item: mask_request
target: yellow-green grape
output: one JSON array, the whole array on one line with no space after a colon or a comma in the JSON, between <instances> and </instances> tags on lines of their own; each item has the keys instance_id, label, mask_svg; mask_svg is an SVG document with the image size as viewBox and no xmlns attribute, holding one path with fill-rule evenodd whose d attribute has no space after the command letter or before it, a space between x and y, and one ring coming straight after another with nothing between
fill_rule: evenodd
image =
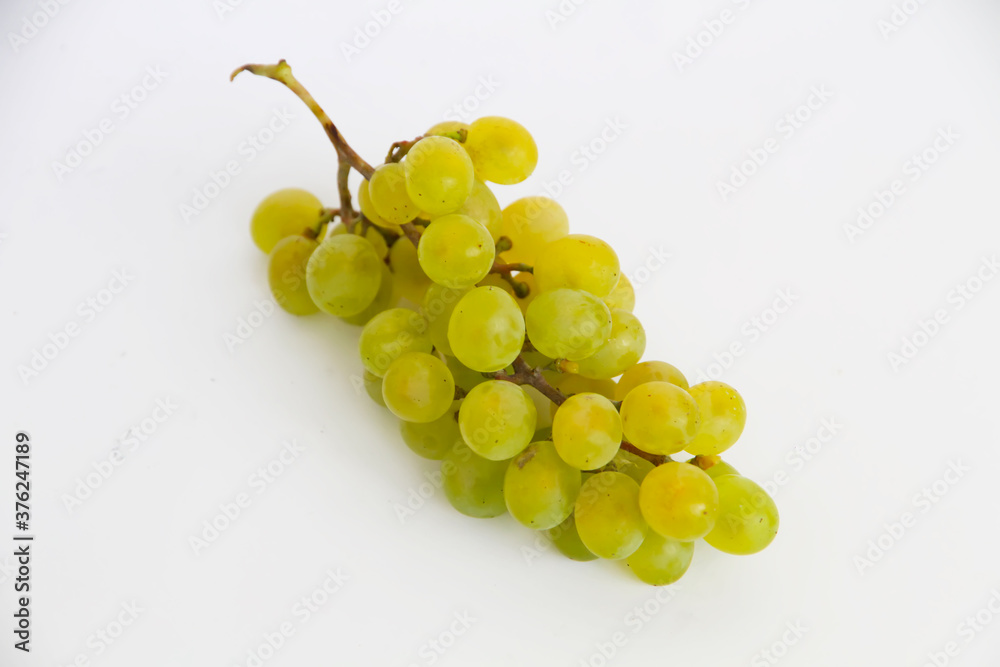
<instances>
[{"instance_id":1,"label":"yellow-green grape","mask_svg":"<svg viewBox=\"0 0 1000 667\"><path fill-rule=\"evenodd\" d=\"M681 388L667 382L648 382L633 389L622 402L620 411L625 438L634 445L649 453L670 455L683 450L694 438L699 428L700 418L698 407L691 395Z\"/></svg>"},{"instance_id":2,"label":"yellow-green grape","mask_svg":"<svg viewBox=\"0 0 1000 667\"><path fill-rule=\"evenodd\" d=\"M554 528L545 531L546 535L561 553L572 560L584 562L597 559L596 555L589 551L580 538L575 522L575 517L571 514L566 520Z\"/></svg>"},{"instance_id":3,"label":"yellow-green grape","mask_svg":"<svg viewBox=\"0 0 1000 667\"><path fill-rule=\"evenodd\" d=\"M542 196L530 196L516 200L502 210L502 218L501 235L509 238L512 243L512 248L502 254L507 262L534 264L539 251L545 245L567 235L569 231L569 223L567 213L555 200Z\"/></svg>"},{"instance_id":4,"label":"yellow-green grape","mask_svg":"<svg viewBox=\"0 0 1000 667\"><path fill-rule=\"evenodd\" d=\"M734 474L738 475L739 473L734 467L717 456L706 456L698 455L691 462L706 472L713 479L720 476L730 474Z\"/></svg>"},{"instance_id":5,"label":"yellow-green grape","mask_svg":"<svg viewBox=\"0 0 1000 667\"><path fill-rule=\"evenodd\" d=\"M263 252L269 253L279 241L289 236L300 235L307 230L316 228L323 213L324 208L320 200L307 191L296 188L288 188L274 192L263 199L254 212L251 221L251 235L254 242Z\"/></svg>"},{"instance_id":6,"label":"yellow-green grape","mask_svg":"<svg viewBox=\"0 0 1000 667\"><path fill-rule=\"evenodd\" d=\"M384 376L391 363L401 355L408 352L418 352L431 353L433 346L428 331L428 323L420 314L405 308L392 308L375 315L364 327L359 338L359 353L366 370L377 376Z\"/></svg>"},{"instance_id":7,"label":"yellow-green grape","mask_svg":"<svg viewBox=\"0 0 1000 667\"><path fill-rule=\"evenodd\" d=\"M689 541L705 536L715 525L720 506L720 497L714 481L704 472L691 464L676 462L667 462L657 467L646 476L640 487L639 504L643 516L651 528L661 535L678 540Z\"/></svg>"},{"instance_id":8,"label":"yellow-green grape","mask_svg":"<svg viewBox=\"0 0 1000 667\"><path fill-rule=\"evenodd\" d=\"M602 240L592 236L577 234L556 239L541 248L534 264L534 275L540 290L545 291L563 288L584 290L600 298L608 296L618 283L620 274L619 260L613 249Z\"/></svg>"},{"instance_id":9,"label":"yellow-green grape","mask_svg":"<svg viewBox=\"0 0 1000 667\"><path fill-rule=\"evenodd\" d=\"M601 558L615 560L626 558L637 550L643 542L648 528L639 506L640 486L631 477L619 472L606 471L592 475L582 486L575 504L574 514L578 533L584 545L593 553Z\"/></svg>"},{"instance_id":10,"label":"yellow-green grape","mask_svg":"<svg viewBox=\"0 0 1000 667\"><path fill-rule=\"evenodd\" d=\"M358 190L358 197L359 207L363 215L372 223L377 226L388 229L398 233L400 230L399 226L389 222L381 217L373 205L370 198L370 184L368 180L362 180Z\"/></svg>"},{"instance_id":11,"label":"yellow-green grape","mask_svg":"<svg viewBox=\"0 0 1000 667\"><path fill-rule=\"evenodd\" d=\"M364 234L364 236L374 247L379 258L383 260L388 256L388 246L384 236L374 227L369 227Z\"/></svg>"},{"instance_id":12,"label":"yellow-green grape","mask_svg":"<svg viewBox=\"0 0 1000 667\"><path fill-rule=\"evenodd\" d=\"M425 274L438 284L454 288L472 287L489 273L495 259L495 244L487 229L470 217L459 214L450 214L435 219L421 236L418 247L418 261Z\"/></svg>"},{"instance_id":13,"label":"yellow-green grape","mask_svg":"<svg viewBox=\"0 0 1000 667\"><path fill-rule=\"evenodd\" d=\"M507 511L504 495L504 480L508 461L491 461L476 454L463 443L459 441L444 457L441 468L443 489L447 498L454 508L466 516L477 518L490 518L502 515Z\"/></svg>"},{"instance_id":14,"label":"yellow-green grape","mask_svg":"<svg viewBox=\"0 0 1000 667\"><path fill-rule=\"evenodd\" d=\"M337 224L328 225L326 233L326 237L349 233L348 232L346 226L340 222L335 223Z\"/></svg>"},{"instance_id":15,"label":"yellow-green grape","mask_svg":"<svg viewBox=\"0 0 1000 667\"><path fill-rule=\"evenodd\" d=\"M743 399L733 387L719 381L707 381L690 387L689 392L699 407L701 422L698 432L693 440L684 449L690 453L697 455L717 455L731 447L738 439L744 430L746 419L746 407Z\"/></svg>"},{"instance_id":16,"label":"yellow-green grape","mask_svg":"<svg viewBox=\"0 0 1000 667\"><path fill-rule=\"evenodd\" d=\"M626 370L618 380L615 398L617 400L623 400L631 390L640 385L649 382L661 381L668 382L686 390L690 387L688 382L680 370L668 363L660 361L648 361L639 363Z\"/></svg>"},{"instance_id":17,"label":"yellow-green grape","mask_svg":"<svg viewBox=\"0 0 1000 667\"><path fill-rule=\"evenodd\" d=\"M644 479L655 467L651 462L628 451L624 450L619 450L612 462L612 464L616 470L625 474L634 479L637 483L641 484Z\"/></svg>"},{"instance_id":18,"label":"yellow-green grape","mask_svg":"<svg viewBox=\"0 0 1000 667\"><path fill-rule=\"evenodd\" d=\"M447 355L453 355L447 336L448 326L451 315L460 298L467 293L469 289L457 289L434 283L427 289L422 302L421 311L429 324L428 332L434 347Z\"/></svg>"},{"instance_id":19,"label":"yellow-green grape","mask_svg":"<svg viewBox=\"0 0 1000 667\"><path fill-rule=\"evenodd\" d=\"M417 208L433 215L441 215L455 211L463 204L472 191L475 175L471 159L462 145L449 138L438 136L427 136L417 142L408 152L404 161L407 193Z\"/></svg>"},{"instance_id":20,"label":"yellow-green grape","mask_svg":"<svg viewBox=\"0 0 1000 667\"><path fill-rule=\"evenodd\" d=\"M456 121L446 120L436 124L427 130L423 135L431 135L444 136L458 133L463 130L468 131L469 127L467 123Z\"/></svg>"},{"instance_id":21,"label":"yellow-green grape","mask_svg":"<svg viewBox=\"0 0 1000 667\"><path fill-rule=\"evenodd\" d=\"M433 421L425 423L419 423L404 421L400 421L400 432L405 444L417 455L430 460L441 460L458 443L462 441L455 416L459 408L460 402L456 400L449 410L439 418Z\"/></svg>"},{"instance_id":22,"label":"yellow-green grape","mask_svg":"<svg viewBox=\"0 0 1000 667\"><path fill-rule=\"evenodd\" d=\"M331 236L324 240L312 254L307 264L306 277L308 292L313 301L324 312L343 317L358 314L371 304L375 298L382 280L381 261L371 243L365 239L351 234Z\"/></svg>"},{"instance_id":23,"label":"yellow-green grape","mask_svg":"<svg viewBox=\"0 0 1000 667\"><path fill-rule=\"evenodd\" d=\"M503 117L483 117L476 120L469 126L468 135L464 144L480 177L484 180L500 184L513 184L522 182L534 171L538 158L537 147L530 133L519 123Z\"/></svg>"},{"instance_id":24,"label":"yellow-green grape","mask_svg":"<svg viewBox=\"0 0 1000 667\"><path fill-rule=\"evenodd\" d=\"M646 336L640 321L631 313L623 310L611 310L612 327L609 339L594 354L576 363L575 372L582 376L596 378L611 378L621 374L638 362L645 350Z\"/></svg>"},{"instance_id":25,"label":"yellow-green grape","mask_svg":"<svg viewBox=\"0 0 1000 667\"><path fill-rule=\"evenodd\" d=\"M384 220L395 225L401 225L414 219L418 213L418 209L409 198L406 187L405 169L403 165L398 163L387 163L377 167L368 182L368 194L370 202L380 217Z\"/></svg>"},{"instance_id":26,"label":"yellow-green grape","mask_svg":"<svg viewBox=\"0 0 1000 667\"><path fill-rule=\"evenodd\" d=\"M476 179L471 193L464 203L455 213L466 215L472 218L484 226L489 232L495 242L501 235L503 217L501 208L495 196L484 183Z\"/></svg>"},{"instance_id":27,"label":"yellow-green grape","mask_svg":"<svg viewBox=\"0 0 1000 667\"><path fill-rule=\"evenodd\" d=\"M572 373L560 373L553 371L543 371L543 376L557 389L566 396L587 392L596 393L615 401L616 386L614 380L588 378Z\"/></svg>"},{"instance_id":28,"label":"yellow-green grape","mask_svg":"<svg viewBox=\"0 0 1000 667\"><path fill-rule=\"evenodd\" d=\"M314 240L301 236L288 236L278 242L270 252L268 267L268 280L272 294L279 305L286 311L295 315L307 315L317 312L318 308L310 297L306 283L306 268L309 258L319 244Z\"/></svg>"},{"instance_id":29,"label":"yellow-green grape","mask_svg":"<svg viewBox=\"0 0 1000 667\"><path fill-rule=\"evenodd\" d=\"M446 365L439 358L423 352L407 352L398 357L390 365L383 378L383 398L388 409L399 418L408 421L422 423L432 422L446 413L454 400L454 380Z\"/></svg>"},{"instance_id":30,"label":"yellow-green grape","mask_svg":"<svg viewBox=\"0 0 1000 667\"><path fill-rule=\"evenodd\" d=\"M567 464L559 457L551 441L533 442L529 447L511 460L506 470L504 484L504 496L508 510L517 521L535 530L546 530L559 525L570 515L581 485L581 472Z\"/></svg>"},{"instance_id":31,"label":"yellow-green grape","mask_svg":"<svg viewBox=\"0 0 1000 667\"><path fill-rule=\"evenodd\" d=\"M451 371L457 387L459 387L467 392L476 386L489 380L481 373L470 369L462 364L458 359L453 356L446 356L445 360L448 367Z\"/></svg>"},{"instance_id":32,"label":"yellow-green grape","mask_svg":"<svg viewBox=\"0 0 1000 667\"><path fill-rule=\"evenodd\" d=\"M468 368L480 372L496 372L510 365L519 354L523 346L525 335L524 317L514 300L500 288L487 286L471 289L457 304L449 321L448 338L455 357Z\"/></svg>"},{"instance_id":33,"label":"yellow-green grape","mask_svg":"<svg viewBox=\"0 0 1000 667\"><path fill-rule=\"evenodd\" d=\"M528 272L520 272L512 275L515 280L525 285L528 291L524 297L519 297L515 291L514 287L497 273L489 273L477 284L480 286L494 286L502 289L512 296L523 313L526 312L527 308L537 295L538 291L532 274Z\"/></svg>"},{"instance_id":34,"label":"yellow-green grape","mask_svg":"<svg viewBox=\"0 0 1000 667\"><path fill-rule=\"evenodd\" d=\"M570 465L581 470L591 470L602 467L614 458L622 439L622 428L620 416L614 405L605 397L595 393L580 393L569 397L556 411L552 425L552 440L560 456Z\"/></svg>"},{"instance_id":35,"label":"yellow-green grape","mask_svg":"<svg viewBox=\"0 0 1000 667\"><path fill-rule=\"evenodd\" d=\"M416 249L408 238L404 236L395 241L389 250L389 260L396 284L397 292L415 304L420 304L426 291L432 282L421 269L418 259Z\"/></svg>"},{"instance_id":36,"label":"yellow-green grape","mask_svg":"<svg viewBox=\"0 0 1000 667\"><path fill-rule=\"evenodd\" d=\"M633 311L635 304L635 292L631 282L625 273L621 273L617 284L610 294L602 299L610 310L624 310L629 312Z\"/></svg>"},{"instance_id":37,"label":"yellow-green grape","mask_svg":"<svg viewBox=\"0 0 1000 667\"><path fill-rule=\"evenodd\" d=\"M531 441L536 427L537 413L533 402L519 385L500 380L489 380L474 387L466 396L459 412L458 424L464 442L476 453L485 458L496 461L509 459L525 449Z\"/></svg>"},{"instance_id":38,"label":"yellow-green grape","mask_svg":"<svg viewBox=\"0 0 1000 667\"><path fill-rule=\"evenodd\" d=\"M393 276L387 265L383 262L380 267L382 277L378 292L371 304L358 314L340 318L345 322L358 326L363 326L376 315L393 306L396 300Z\"/></svg>"},{"instance_id":39,"label":"yellow-green grape","mask_svg":"<svg viewBox=\"0 0 1000 667\"><path fill-rule=\"evenodd\" d=\"M758 485L748 478L733 474L717 476L714 480L719 496L719 512L715 526L705 537L705 541L718 550L735 555L749 555L761 551L773 541L779 528L779 514L773 499Z\"/></svg>"},{"instance_id":40,"label":"yellow-green grape","mask_svg":"<svg viewBox=\"0 0 1000 667\"><path fill-rule=\"evenodd\" d=\"M626 560L627 565L640 580L650 585L659 586L671 584L679 580L685 573L690 565L693 555L694 543L690 541L681 541L662 536L653 531L649 531L641 547Z\"/></svg>"},{"instance_id":41,"label":"yellow-green grape","mask_svg":"<svg viewBox=\"0 0 1000 667\"><path fill-rule=\"evenodd\" d=\"M557 289L552 291L542 291L530 304L525 315L525 324L528 337L536 349L550 358L560 358L577 361L593 355L609 338L611 331L611 314L599 298L585 291L570 289Z\"/></svg>"},{"instance_id":42,"label":"yellow-green grape","mask_svg":"<svg viewBox=\"0 0 1000 667\"><path fill-rule=\"evenodd\" d=\"M374 375L365 370L363 373L363 385L368 396L378 405L385 407L385 403L382 394L382 378Z\"/></svg>"}]
</instances>

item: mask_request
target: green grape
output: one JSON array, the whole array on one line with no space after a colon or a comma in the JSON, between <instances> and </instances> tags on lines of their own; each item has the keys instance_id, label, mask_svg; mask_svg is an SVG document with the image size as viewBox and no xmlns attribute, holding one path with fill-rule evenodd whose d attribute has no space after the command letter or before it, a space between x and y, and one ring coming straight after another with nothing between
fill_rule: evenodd
<instances>
[{"instance_id":1,"label":"green grape","mask_svg":"<svg viewBox=\"0 0 1000 667\"><path fill-rule=\"evenodd\" d=\"M613 459L619 448L622 438L622 428L620 416L614 405L605 397L595 393L580 393L569 397L555 412L552 427L552 440L559 454L569 465L582 470L591 470L602 467Z\"/></svg>"},{"instance_id":2,"label":"green grape","mask_svg":"<svg viewBox=\"0 0 1000 667\"><path fill-rule=\"evenodd\" d=\"M415 304L420 304L427 289L432 283L431 279L426 276L419 264L416 248L406 236L400 238L390 247L389 260L396 284L397 292Z\"/></svg>"},{"instance_id":3,"label":"green grape","mask_svg":"<svg viewBox=\"0 0 1000 667\"><path fill-rule=\"evenodd\" d=\"M456 419L456 415L460 405L460 401L455 401L446 413L432 422L420 423L400 421L400 431L405 444L417 455L427 459L436 460L441 460L461 439Z\"/></svg>"},{"instance_id":4,"label":"green grape","mask_svg":"<svg viewBox=\"0 0 1000 667\"><path fill-rule=\"evenodd\" d=\"M564 462L559 456L551 442L543 441L534 443L511 460L505 473L504 496L508 510L517 521L535 530L546 530L559 525L570 515L581 485L581 473Z\"/></svg>"},{"instance_id":5,"label":"green grape","mask_svg":"<svg viewBox=\"0 0 1000 667\"><path fill-rule=\"evenodd\" d=\"M251 217L251 235L254 242L263 252L269 253L279 241L289 236L302 235L307 229L315 230L320 221L324 208L320 200L307 191L296 188L286 188L268 195L258 206Z\"/></svg>"},{"instance_id":6,"label":"green grape","mask_svg":"<svg viewBox=\"0 0 1000 667\"><path fill-rule=\"evenodd\" d=\"M418 352L431 353L433 346L428 331L428 323L420 314L405 308L392 308L375 315L364 327L359 338L359 353L366 370L377 376L384 376L391 363L401 355L408 352Z\"/></svg>"},{"instance_id":7,"label":"green grape","mask_svg":"<svg viewBox=\"0 0 1000 667\"><path fill-rule=\"evenodd\" d=\"M627 440L644 451L654 454L673 454L682 450L691 442L698 430L700 422L698 406L688 392L668 382L650 382L640 385L626 395L620 409L624 433Z\"/></svg>"},{"instance_id":8,"label":"green grape","mask_svg":"<svg viewBox=\"0 0 1000 667\"><path fill-rule=\"evenodd\" d=\"M449 138L438 136L428 136L420 140L409 150L404 161L407 192L412 202L421 210L434 215L441 215L455 211L462 205L471 193L475 178L472 161L462 145Z\"/></svg>"},{"instance_id":9,"label":"green grape","mask_svg":"<svg viewBox=\"0 0 1000 667\"><path fill-rule=\"evenodd\" d=\"M627 559L627 565L640 580L650 585L661 586L676 582L684 575L690 565L693 555L694 543L690 541L681 541L662 536L653 531L649 531L641 547Z\"/></svg>"},{"instance_id":10,"label":"green grape","mask_svg":"<svg viewBox=\"0 0 1000 667\"><path fill-rule=\"evenodd\" d=\"M377 256L383 261L388 255L388 246L384 236L382 234L376 227L372 226L367 229L363 236L372 244L376 251Z\"/></svg>"},{"instance_id":11,"label":"green grape","mask_svg":"<svg viewBox=\"0 0 1000 667\"><path fill-rule=\"evenodd\" d=\"M610 310L624 310L629 312L633 311L635 304L635 294L634 289L627 275L623 273L621 273L617 284L610 294L602 299Z\"/></svg>"},{"instance_id":12,"label":"green grape","mask_svg":"<svg viewBox=\"0 0 1000 667\"><path fill-rule=\"evenodd\" d=\"M349 233L348 232L346 227L342 222L338 222L335 224L327 226L326 237Z\"/></svg>"},{"instance_id":13,"label":"green grape","mask_svg":"<svg viewBox=\"0 0 1000 667\"><path fill-rule=\"evenodd\" d=\"M495 196L484 183L476 179L471 193L464 203L455 213L469 216L485 227L489 232L494 242L501 236L502 222L503 218L501 208Z\"/></svg>"},{"instance_id":14,"label":"green grape","mask_svg":"<svg viewBox=\"0 0 1000 667\"><path fill-rule=\"evenodd\" d=\"M490 518L502 515L507 511L504 495L504 480L508 461L491 461L476 454L462 442L458 442L445 456L441 468L443 489L447 498L454 508L466 516L477 518Z\"/></svg>"},{"instance_id":15,"label":"green grape","mask_svg":"<svg viewBox=\"0 0 1000 667\"><path fill-rule=\"evenodd\" d=\"M489 273L495 259L495 245L487 229L467 215L451 214L436 218L421 236L418 247L418 261L425 274L436 283L457 289L472 287Z\"/></svg>"},{"instance_id":16,"label":"green grape","mask_svg":"<svg viewBox=\"0 0 1000 667\"><path fill-rule=\"evenodd\" d=\"M609 338L611 331L611 314L600 299L585 291L569 289L557 289L549 292L543 291L532 301L525 314L525 324L528 337L538 351L551 358L562 358L573 361L583 359L595 353Z\"/></svg>"},{"instance_id":17,"label":"green grape","mask_svg":"<svg viewBox=\"0 0 1000 667\"><path fill-rule=\"evenodd\" d=\"M439 358L423 352L408 352L401 355L391 363L383 378L383 397L387 407L395 416L406 421L425 423L434 421L446 413L454 400L454 380L446 365Z\"/></svg>"},{"instance_id":18,"label":"green grape","mask_svg":"<svg viewBox=\"0 0 1000 667\"><path fill-rule=\"evenodd\" d=\"M738 475L739 473L734 467L717 456L707 456L699 455L694 458L692 462L707 473L710 477L714 479L723 475L733 474Z\"/></svg>"},{"instance_id":19,"label":"green grape","mask_svg":"<svg viewBox=\"0 0 1000 667\"><path fill-rule=\"evenodd\" d=\"M638 362L645 350L646 342L645 332L640 322L632 313L622 310L612 310L611 315L612 328L609 339L594 354L577 362L575 369L579 375L600 379L618 376Z\"/></svg>"},{"instance_id":20,"label":"green grape","mask_svg":"<svg viewBox=\"0 0 1000 667\"><path fill-rule=\"evenodd\" d=\"M460 298L467 293L469 289L457 289L434 283L426 291L422 304L421 311L429 323L429 333L433 346L448 356L453 354L447 337L448 325L452 313Z\"/></svg>"},{"instance_id":21,"label":"green grape","mask_svg":"<svg viewBox=\"0 0 1000 667\"><path fill-rule=\"evenodd\" d=\"M503 380L489 380L476 386L467 394L460 410L458 424L464 442L476 453L485 458L496 461L509 459L522 451L530 443L535 430L537 417L535 405L520 386Z\"/></svg>"},{"instance_id":22,"label":"green grape","mask_svg":"<svg viewBox=\"0 0 1000 667\"><path fill-rule=\"evenodd\" d=\"M628 557L640 547L648 529L639 507L640 485L624 473L607 471L592 475L582 486L575 504L574 515L580 539L589 551L602 558L616 560Z\"/></svg>"},{"instance_id":23,"label":"green grape","mask_svg":"<svg viewBox=\"0 0 1000 667\"><path fill-rule=\"evenodd\" d=\"M567 235L569 230L568 216L564 210L555 200L542 196L531 196L516 200L503 209L502 216L501 235L508 237L512 243L512 248L502 254L507 262L534 264L539 251L545 245Z\"/></svg>"},{"instance_id":24,"label":"green grape","mask_svg":"<svg viewBox=\"0 0 1000 667\"><path fill-rule=\"evenodd\" d=\"M719 512L720 502L719 494L712 479L700 469L690 464L671 461L658 466L645 477L640 488L639 503L643 516L651 528L662 536L689 542L704 536L714 527Z\"/></svg>"},{"instance_id":25,"label":"green grape","mask_svg":"<svg viewBox=\"0 0 1000 667\"><path fill-rule=\"evenodd\" d=\"M315 241L302 236L288 236L278 242L270 252L268 267L268 279L271 292L278 304L289 313L296 315L307 315L317 312L318 308L310 297L306 283L306 268L309 258L319 244Z\"/></svg>"},{"instance_id":26,"label":"green grape","mask_svg":"<svg viewBox=\"0 0 1000 667\"><path fill-rule=\"evenodd\" d=\"M447 356L445 360L447 365L452 373L457 386L467 392L472 390L476 386L489 380L483 374L468 368L461 363L458 359L453 356Z\"/></svg>"},{"instance_id":27,"label":"green grape","mask_svg":"<svg viewBox=\"0 0 1000 667\"><path fill-rule=\"evenodd\" d=\"M380 287L382 276L380 261L374 248L366 239L350 234L344 234L326 238L313 253L307 264L306 277L309 295L318 307L325 312L342 317L358 314L372 303Z\"/></svg>"},{"instance_id":28,"label":"green grape","mask_svg":"<svg viewBox=\"0 0 1000 667\"><path fill-rule=\"evenodd\" d=\"M566 520L554 528L545 531L546 535L563 555L573 560L582 562L594 560L598 557L588 550L581 540L575 524L575 518L572 513Z\"/></svg>"},{"instance_id":29,"label":"green grape","mask_svg":"<svg viewBox=\"0 0 1000 667\"><path fill-rule=\"evenodd\" d=\"M648 473L652 471L655 467L651 462L628 451L624 450L619 450L612 462L616 470L625 474L633 479L640 485Z\"/></svg>"},{"instance_id":30,"label":"green grape","mask_svg":"<svg viewBox=\"0 0 1000 667\"><path fill-rule=\"evenodd\" d=\"M538 158L537 147L530 133L519 123L503 117L483 117L474 121L469 127L465 147L473 162L477 174L484 180L500 184L514 184L522 182L534 171Z\"/></svg>"},{"instance_id":31,"label":"green grape","mask_svg":"<svg viewBox=\"0 0 1000 667\"><path fill-rule=\"evenodd\" d=\"M358 314L340 318L345 322L358 326L363 326L376 315L393 306L396 300L395 293L395 287L392 274L387 265L383 262L380 267L381 275L381 280L378 292L371 304Z\"/></svg>"},{"instance_id":32,"label":"green grape","mask_svg":"<svg viewBox=\"0 0 1000 667\"><path fill-rule=\"evenodd\" d=\"M607 297L618 283L620 274L619 260L613 249L602 240L592 236L576 234L556 239L541 248L535 261L534 270L535 278L540 290L544 292L561 288L584 290L598 297Z\"/></svg>"},{"instance_id":33,"label":"green grape","mask_svg":"<svg viewBox=\"0 0 1000 667\"><path fill-rule=\"evenodd\" d=\"M521 351L525 336L524 319L520 310L512 298L500 288L486 286L474 288L462 297L453 312L449 322L448 338L455 357L468 368L481 372L494 372L499 371L511 364Z\"/></svg>"},{"instance_id":34,"label":"green grape","mask_svg":"<svg viewBox=\"0 0 1000 667\"><path fill-rule=\"evenodd\" d=\"M532 274L528 272L520 272L511 275L515 280L525 285L528 291L524 297L519 297L515 291L513 286L498 273L489 273L477 284L480 286L493 286L501 288L509 294L515 301L524 314L527 308L537 295L538 291Z\"/></svg>"},{"instance_id":35,"label":"green grape","mask_svg":"<svg viewBox=\"0 0 1000 667\"><path fill-rule=\"evenodd\" d=\"M367 370L363 372L363 384L366 392L373 401L380 406L385 407L385 402L382 395L382 378L369 373Z\"/></svg>"},{"instance_id":36,"label":"green grape","mask_svg":"<svg viewBox=\"0 0 1000 667\"><path fill-rule=\"evenodd\" d=\"M391 230L398 233L400 232L399 226L389 222L381 217L373 205L370 198L370 184L368 180L362 180L358 190L358 200L361 213L372 223L377 226Z\"/></svg>"},{"instance_id":37,"label":"green grape","mask_svg":"<svg viewBox=\"0 0 1000 667\"><path fill-rule=\"evenodd\" d=\"M385 221L394 225L401 225L414 219L418 213L418 209L409 198L406 187L405 169L403 165L398 163L387 163L377 167L368 182L368 194L369 200L378 215Z\"/></svg>"},{"instance_id":38,"label":"green grape","mask_svg":"<svg viewBox=\"0 0 1000 667\"><path fill-rule=\"evenodd\" d=\"M636 364L624 372L618 381L615 400L623 400L633 388L648 382L662 381L671 383L685 390L689 388L688 382L682 373L675 367L668 363L660 361L649 361Z\"/></svg>"},{"instance_id":39,"label":"green grape","mask_svg":"<svg viewBox=\"0 0 1000 667\"><path fill-rule=\"evenodd\" d=\"M735 555L748 555L756 553L767 547L776 536L779 525L778 510L772 498L755 482L739 475L730 474L717 476L714 481L719 494L719 515L714 527L705 537L705 541L718 550Z\"/></svg>"},{"instance_id":40,"label":"green grape","mask_svg":"<svg viewBox=\"0 0 1000 667\"><path fill-rule=\"evenodd\" d=\"M431 135L444 136L458 133L463 130L468 133L469 125L463 122L446 120L436 124L427 130L423 135Z\"/></svg>"},{"instance_id":41,"label":"green grape","mask_svg":"<svg viewBox=\"0 0 1000 667\"><path fill-rule=\"evenodd\" d=\"M684 449L690 453L697 455L715 455L727 450L735 443L743 432L746 420L746 406L740 394L732 387L724 383L716 381L707 381L690 387L689 392L699 408L701 419L700 427L695 437Z\"/></svg>"},{"instance_id":42,"label":"green grape","mask_svg":"<svg viewBox=\"0 0 1000 667\"><path fill-rule=\"evenodd\" d=\"M616 386L614 380L606 379L594 379L571 373L560 373L553 371L543 371L543 376L557 389L566 396L587 392L595 393L614 401Z\"/></svg>"}]
</instances>

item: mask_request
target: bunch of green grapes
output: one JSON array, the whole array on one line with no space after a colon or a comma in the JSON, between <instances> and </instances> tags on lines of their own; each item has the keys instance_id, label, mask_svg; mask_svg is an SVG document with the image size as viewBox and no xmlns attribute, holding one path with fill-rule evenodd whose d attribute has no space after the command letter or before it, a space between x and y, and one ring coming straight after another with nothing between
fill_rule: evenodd
<instances>
[{"instance_id":1,"label":"bunch of green grapes","mask_svg":"<svg viewBox=\"0 0 1000 667\"><path fill-rule=\"evenodd\" d=\"M747 417L743 397L728 384L712 381L691 386L681 371L664 361L642 361L647 333L634 313L635 293L613 249L598 237L570 233L567 213L557 202L545 196L523 197L502 208L490 184L508 185L526 180L538 162L535 141L523 126L506 118L486 117L472 123L440 122L415 141L395 143L386 163L375 167L357 188L358 215L327 209L310 193L292 188L269 195L252 216L252 238L269 255L268 278L276 302L290 313L303 316L323 310L361 328L359 350L365 391L399 420L403 442L420 457L441 461L441 486L446 500L465 516L488 519L508 512L521 524L546 533L559 552L574 560L618 560L645 583L662 586L677 581L688 569L698 539L727 554L753 554L769 545L778 531L778 509L764 490L719 457L741 437ZM686 461L671 458L683 452L694 456Z\"/></svg>"}]
</instances>

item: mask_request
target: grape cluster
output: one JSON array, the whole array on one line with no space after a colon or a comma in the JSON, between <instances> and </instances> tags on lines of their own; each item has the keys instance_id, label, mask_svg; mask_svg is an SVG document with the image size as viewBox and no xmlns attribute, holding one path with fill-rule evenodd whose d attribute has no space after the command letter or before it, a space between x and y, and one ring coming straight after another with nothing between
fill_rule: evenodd
<instances>
[{"instance_id":1,"label":"grape cluster","mask_svg":"<svg viewBox=\"0 0 1000 667\"><path fill-rule=\"evenodd\" d=\"M743 432L747 412L741 395L726 383L711 381L691 386L678 368L661 361L642 361L647 335L633 312L635 294L612 247L592 235L570 234L567 215L556 201L542 196L521 198L502 209L488 184L515 184L527 179L538 161L535 141L523 126L507 118L485 117L468 124L444 121L415 140L393 144L385 163L370 170L356 191L360 215L348 209L326 209L313 194L292 188L269 195L252 215L251 238L269 257L268 278L276 302L293 315L327 312L361 328L359 350L368 395L399 419L403 442L418 456L440 461L444 494L459 513L485 519L509 512L519 523L546 533L558 550L573 560L620 559L644 582L660 586L678 580L689 567L696 539L729 554L755 554L774 540L778 527L778 509L763 489L720 459ZM684 462L670 458L684 451L694 457Z\"/></svg>"}]
</instances>

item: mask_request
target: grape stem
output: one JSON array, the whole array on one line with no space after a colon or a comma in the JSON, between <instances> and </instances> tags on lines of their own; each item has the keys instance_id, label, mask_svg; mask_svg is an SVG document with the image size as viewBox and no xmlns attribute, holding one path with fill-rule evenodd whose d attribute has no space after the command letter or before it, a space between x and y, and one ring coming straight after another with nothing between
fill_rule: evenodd
<instances>
[{"instance_id":1,"label":"grape stem","mask_svg":"<svg viewBox=\"0 0 1000 667\"><path fill-rule=\"evenodd\" d=\"M421 232L413 222L409 222L401 225L400 226L406 237L408 238L415 248L418 247L421 236Z\"/></svg>"},{"instance_id":2,"label":"grape stem","mask_svg":"<svg viewBox=\"0 0 1000 667\"><path fill-rule=\"evenodd\" d=\"M558 390L550 385L538 369L532 367L519 355L512 364L514 373L509 375L504 371L498 371L491 376L495 379L506 381L521 385L528 385L533 387L558 406L566 401L567 397Z\"/></svg>"},{"instance_id":3,"label":"grape stem","mask_svg":"<svg viewBox=\"0 0 1000 667\"><path fill-rule=\"evenodd\" d=\"M348 184L348 177L352 168L359 172L366 179L370 178L374 170L345 140L330 118L306 89L293 75L290 67L283 58L275 65L246 64L233 71L230 78L231 81L241 72L246 71L278 81L294 92L307 106L320 122L337 152L338 158L338 174L337 178L340 201L341 220L348 229L352 230L355 223L354 209L351 204L351 196Z\"/></svg>"},{"instance_id":4,"label":"grape stem","mask_svg":"<svg viewBox=\"0 0 1000 667\"><path fill-rule=\"evenodd\" d=\"M623 439L620 448L648 461L656 466L672 461L671 457L666 455L656 455L645 452L629 442Z\"/></svg>"}]
</instances>

